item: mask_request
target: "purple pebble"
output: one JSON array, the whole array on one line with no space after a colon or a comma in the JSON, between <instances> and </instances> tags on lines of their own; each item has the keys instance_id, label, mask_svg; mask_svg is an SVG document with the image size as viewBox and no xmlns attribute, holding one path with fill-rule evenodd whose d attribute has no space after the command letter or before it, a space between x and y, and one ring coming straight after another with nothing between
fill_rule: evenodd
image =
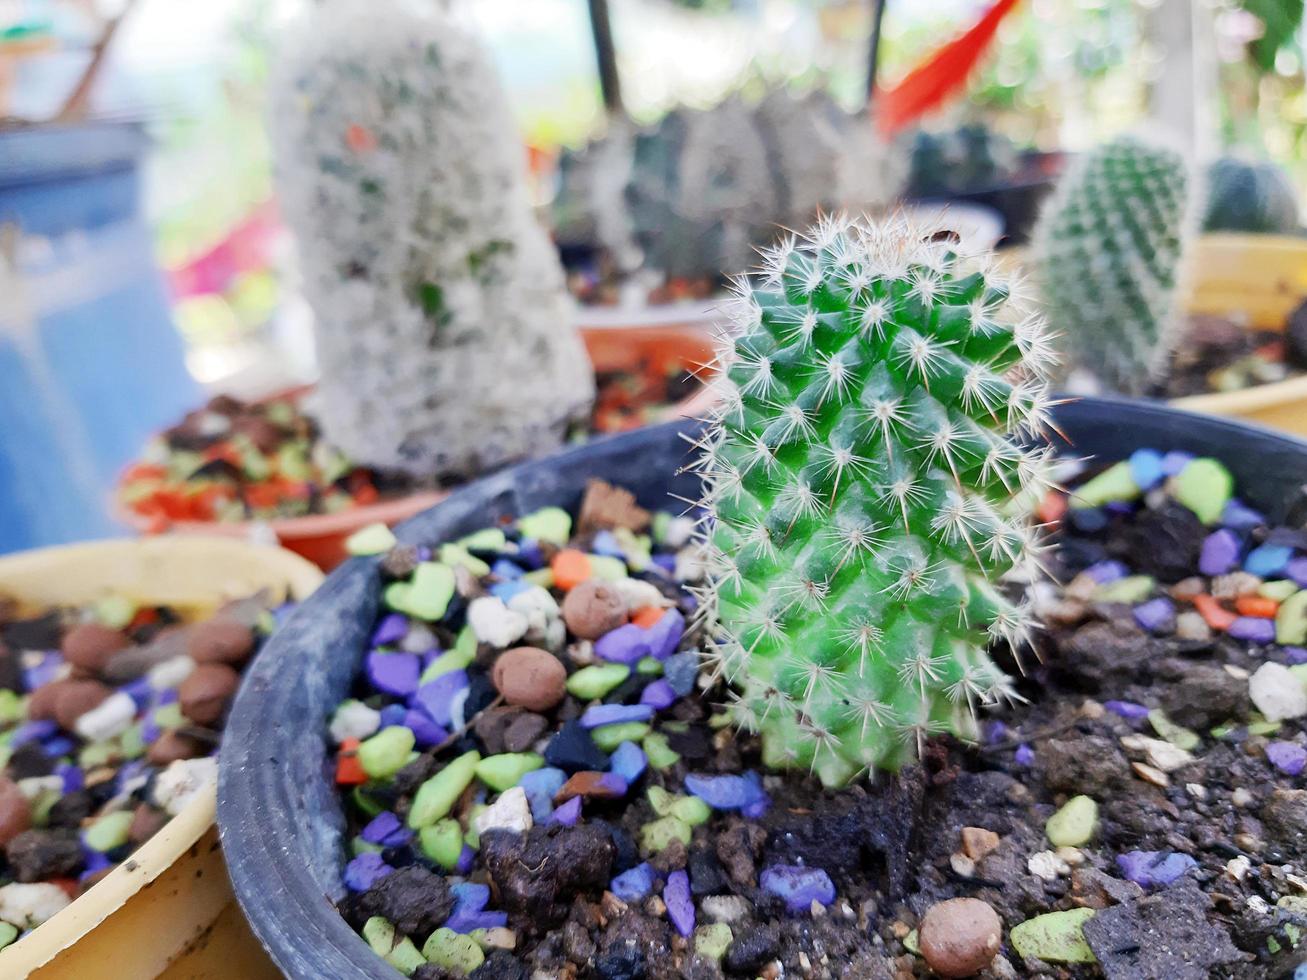
<instances>
[{"instance_id":1,"label":"purple pebble","mask_svg":"<svg viewBox=\"0 0 1307 980\"><path fill-rule=\"evenodd\" d=\"M390 704L381 709L380 714L380 728L393 727L402 725L406 716L407 712L403 705L395 704Z\"/></svg>"},{"instance_id":2,"label":"purple pebble","mask_svg":"<svg viewBox=\"0 0 1307 980\"><path fill-rule=\"evenodd\" d=\"M506 912L484 911L464 911L456 910L446 921L443 925L454 932L462 934L467 934L479 929L501 928L507 925L508 917Z\"/></svg>"},{"instance_id":3,"label":"purple pebble","mask_svg":"<svg viewBox=\"0 0 1307 980\"><path fill-rule=\"evenodd\" d=\"M651 655L650 632L634 624L628 623L601 636L595 643L594 652L598 658L606 661L625 664L633 664L646 656Z\"/></svg>"},{"instance_id":4,"label":"purple pebble","mask_svg":"<svg viewBox=\"0 0 1307 980\"><path fill-rule=\"evenodd\" d=\"M372 852L365 852L349 862L344 870L343 879L346 887L355 892L367 891L376 881L395 870L387 864L380 853Z\"/></svg>"},{"instance_id":5,"label":"purple pebble","mask_svg":"<svg viewBox=\"0 0 1307 980\"><path fill-rule=\"evenodd\" d=\"M448 728L452 725L451 707L455 695L469 685L468 674L463 670L455 670L443 674L419 687L411 699L411 706L424 711L430 718L443 727Z\"/></svg>"},{"instance_id":6,"label":"purple pebble","mask_svg":"<svg viewBox=\"0 0 1307 980\"><path fill-rule=\"evenodd\" d=\"M1175 608L1170 599L1163 597L1158 597L1147 601L1135 607L1133 611L1133 615L1136 622L1141 628L1153 633L1170 632L1175 626Z\"/></svg>"},{"instance_id":7,"label":"purple pebble","mask_svg":"<svg viewBox=\"0 0 1307 980\"><path fill-rule=\"evenodd\" d=\"M765 796L760 784L754 784L743 776L733 775L711 775L691 773L685 777L684 784L686 790L713 808L719 810L737 810L757 801L761 796Z\"/></svg>"},{"instance_id":8,"label":"purple pebble","mask_svg":"<svg viewBox=\"0 0 1307 980\"><path fill-rule=\"evenodd\" d=\"M408 653L390 653L372 652L367 655L365 668L369 681L376 690L399 697L407 698L417 690L421 667L419 659L416 655Z\"/></svg>"},{"instance_id":9,"label":"purple pebble","mask_svg":"<svg viewBox=\"0 0 1307 980\"><path fill-rule=\"evenodd\" d=\"M809 912L814 900L825 906L832 904L837 896L834 884L823 869L789 865L777 865L764 869L758 882L763 890L784 900L788 911L793 915Z\"/></svg>"},{"instance_id":10,"label":"purple pebble","mask_svg":"<svg viewBox=\"0 0 1307 980\"><path fill-rule=\"evenodd\" d=\"M1019 765L1027 767L1033 765L1035 758L1035 754L1032 748L1026 744L1021 744L1016 749L1014 755L1014 761Z\"/></svg>"},{"instance_id":11,"label":"purple pebble","mask_svg":"<svg viewBox=\"0 0 1307 980\"><path fill-rule=\"evenodd\" d=\"M1125 878L1145 888L1164 887L1170 885L1191 869L1197 867L1197 861L1189 855L1171 851L1132 851L1117 856L1116 863Z\"/></svg>"},{"instance_id":12,"label":"purple pebble","mask_svg":"<svg viewBox=\"0 0 1307 980\"><path fill-rule=\"evenodd\" d=\"M1297 665L1307 663L1307 648L1295 646L1284 647L1283 650L1290 664Z\"/></svg>"},{"instance_id":13,"label":"purple pebble","mask_svg":"<svg viewBox=\"0 0 1307 980\"><path fill-rule=\"evenodd\" d=\"M609 530L601 529L594 535L590 551L595 554L622 559L626 558L625 553L615 535Z\"/></svg>"},{"instance_id":14,"label":"purple pebble","mask_svg":"<svg viewBox=\"0 0 1307 980\"><path fill-rule=\"evenodd\" d=\"M549 823L554 823L566 826L574 826L580 819L582 807L582 797L575 796L555 808L549 818Z\"/></svg>"},{"instance_id":15,"label":"purple pebble","mask_svg":"<svg viewBox=\"0 0 1307 980\"><path fill-rule=\"evenodd\" d=\"M611 772L626 781L628 786L638 780L647 767L647 757L643 750L633 742L625 741L620 744L611 755Z\"/></svg>"},{"instance_id":16,"label":"purple pebble","mask_svg":"<svg viewBox=\"0 0 1307 980\"><path fill-rule=\"evenodd\" d=\"M655 880L653 868L647 863L643 863L616 876L610 883L610 891L624 902L631 903L643 900L653 891Z\"/></svg>"},{"instance_id":17,"label":"purple pebble","mask_svg":"<svg viewBox=\"0 0 1307 980\"><path fill-rule=\"evenodd\" d=\"M79 881L83 881L91 876L100 872L111 866L114 862L102 853L83 846L82 852L84 856L83 870L79 876Z\"/></svg>"},{"instance_id":18,"label":"purple pebble","mask_svg":"<svg viewBox=\"0 0 1307 980\"><path fill-rule=\"evenodd\" d=\"M66 736L61 735L47 739L42 742L42 747L48 757L57 758L72 754L76 747L75 741Z\"/></svg>"},{"instance_id":19,"label":"purple pebble","mask_svg":"<svg viewBox=\"0 0 1307 980\"><path fill-rule=\"evenodd\" d=\"M678 696L670 684L665 679L659 678L646 686L641 696L640 703L651 706L656 712L667 709L676 701Z\"/></svg>"},{"instance_id":20,"label":"purple pebble","mask_svg":"<svg viewBox=\"0 0 1307 980\"><path fill-rule=\"evenodd\" d=\"M999 720L995 719L988 722L985 729L985 743L991 745L996 744L1005 740L1008 736L1010 730L1006 724Z\"/></svg>"},{"instance_id":21,"label":"purple pebble","mask_svg":"<svg viewBox=\"0 0 1307 980\"><path fill-rule=\"evenodd\" d=\"M11 747L16 748L29 742L47 739L56 735L60 728L54 720L46 719L42 720L26 722L14 730L9 741Z\"/></svg>"},{"instance_id":22,"label":"purple pebble","mask_svg":"<svg viewBox=\"0 0 1307 980\"><path fill-rule=\"evenodd\" d=\"M85 784L84 774L78 766L66 763L62 763L57 766L55 771L61 778L63 782L63 793L68 794L81 790Z\"/></svg>"},{"instance_id":23,"label":"purple pebble","mask_svg":"<svg viewBox=\"0 0 1307 980\"><path fill-rule=\"evenodd\" d=\"M407 634L409 625L408 619L402 614L393 612L386 615L377 626L371 638L370 645L374 647L390 645L397 643Z\"/></svg>"},{"instance_id":24,"label":"purple pebble","mask_svg":"<svg viewBox=\"0 0 1307 980\"><path fill-rule=\"evenodd\" d=\"M1265 748L1266 757L1274 767L1289 776L1298 776L1307 764L1307 750L1297 743L1282 741L1271 741Z\"/></svg>"},{"instance_id":25,"label":"purple pebble","mask_svg":"<svg viewBox=\"0 0 1307 980\"><path fill-rule=\"evenodd\" d=\"M695 910L691 895L688 873L681 869L669 874L663 893L663 899L666 906L669 919L679 934L684 937L688 937L693 933L695 925Z\"/></svg>"},{"instance_id":26,"label":"purple pebble","mask_svg":"<svg viewBox=\"0 0 1307 980\"><path fill-rule=\"evenodd\" d=\"M152 698L153 690L147 677L143 676L122 686L119 690L130 695L138 710L142 710L146 708Z\"/></svg>"},{"instance_id":27,"label":"purple pebble","mask_svg":"<svg viewBox=\"0 0 1307 980\"><path fill-rule=\"evenodd\" d=\"M392 811L383 811L371 820L362 830L360 836L369 843L376 844L383 844L388 837L404 828L398 817Z\"/></svg>"},{"instance_id":28,"label":"purple pebble","mask_svg":"<svg viewBox=\"0 0 1307 980\"><path fill-rule=\"evenodd\" d=\"M1132 702L1117 700L1109 700L1104 703L1104 707L1121 717L1131 721L1139 721L1147 718L1151 711L1145 706Z\"/></svg>"},{"instance_id":29,"label":"purple pebble","mask_svg":"<svg viewBox=\"0 0 1307 980\"><path fill-rule=\"evenodd\" d=\"M529 539L521 542L515 560L518 564L523 565L532 571L542 568L545 563L543 553L538 542Z\"/></svg>"},{"instance_id":30,"label":"purple pebble","mask_svg":"<svg viewBox=\"0 0 1307 980\"><path fill-rule=\"evenodd\" d=\"M1203 574L1210 577L1226 574L1236 567L1241 549L1240 539L1232 530L1221 528L1206 537L1201 548L1198 570Z\"/></svg>"},{"instance_id":31,"label":"purple pebble","mask_svg":"<svg viewBox=\"0 0 1307 980\"><path fill-rule=\"evenodd\" d=\"M1302 588L1307 588L1307 557L1295 557L1288 562L1285 568L1285 573L1298 585Z\"/></svg>"},{"instance_id":32,"label":"purple pebble","mask_svg":"<svg viewBox=\"0 0 1307 980\"><path fill-rule=\"evenodd\" d=\"M602 704L587 709L580 718L580 723L583 728L592 729L608 725L647 721L653 717L654 711L653 706L646 704L629 705L615 704Z\"/></svg>"},{"instance_id":33,"label":"purple pebble","mask_svg":"<svg viewBox=\"0 0 1307 980\"><path fill-rule=\"evenodd\" d=\"M470 846L465 843L460 854L455 868L455 872L460 875L465 875L471 872L475 864L476 858L476 852Z\"/></svg>"},{"instance_id":34,"label":"purple pebble","mask_svg":"<svg viewBox=\"0 0 1307 980\"><path fill-rule=\"evenodd\" d=\"M1118 561L1110 560L1097 562L1085 569L1084 574L1098 584L1103 585L1115 582L1127 576L1128 570L1125 565Z\"/></svg>"},{"instance_id":35,"label":"purple pebble","mask_svg":"<svg viewBox=\"0 0 1307 980\"><path fill-rule=\"evenodd\" d=\"M1275 638L1275 623L1271 619L1252 617L1239 617L1232 623L1227 631L1228 635L1236 639L1244 640L1258 644L1268 644L1273 642Z\"/></svg>"},{"instance_id":36,"label":"purple pebble","mask_svg":"<svg viewBox=\"0 0 1307 980\"><path fill-rule=\"evenodd\" d=\"M665 660L676 651L684 632L685 620L681 613L674 608L667 610L659 620L647 630L651 655L658 660Z\"/></svg>"},{"instance_id":37,"label":"purple pebble","mask_svg":"<svg viewBox=\"0 0 1307 980\"><path fill-rule=\"evenodd\" d=\"M448 738L448 731L429 718L424 712L414 709L410 709L405 713L402 724L413 731L417 748L426 749L440 744Z\"/></svg>"},{"instance_id":38,"label":"purple pebble","mask_svg":"<svg viewBox=\"0 0 1307 980\"><path fill-rule=\"evenodd\" d=\"M1181 451L1169 451L1162 458L1162 472L1169 477L1178 475L1193 458L1193 454Z\"/></svg>"},{"instance_id":39,"label":"purple pebble","mask_svg":"<svg viewBox=\"0 0 1307 980\"><path fill-rule=\"evenodd\" d=\"M1249 530L1266 524L1266 519L1264 515L1248 506L1238 499L1230 499L1224 507L1220 519L1221 524L1236 530Z\"/></svg>"},{"instance_id":40,"label":"purple pebble","mask_svg":"<svg viewBox=\"0 0 1307 980\"><path fill-rule=\"evenodd\" d=\"M488 885L470 882L461 882L451 886L450 890L455 898L455 911L476 912L482 911L490 901L491 893Z\"/></svg>"},{"instance_id":41,"label":"purple pebble","mask_svg":"<svg viewBox=\"0 0 1307 980\"><path fill-rule=\"evenodd\" d=\"M663 570L669 575L673 574L675 569L675 555L659 553L652 557L652 564Z\"/></svg>"},{"instance_id":42,"label":"purple pebble","mask_svg":"<svg viewBox=\"0 0 1307 980\"><path fill-rule=\"evenodd\" d=\"M63 658L59 653L53 651L45 653L38 665L24 669L24 682L28 691L33 691L55 680L63 664Z\"/></svg>"}]
</instances>

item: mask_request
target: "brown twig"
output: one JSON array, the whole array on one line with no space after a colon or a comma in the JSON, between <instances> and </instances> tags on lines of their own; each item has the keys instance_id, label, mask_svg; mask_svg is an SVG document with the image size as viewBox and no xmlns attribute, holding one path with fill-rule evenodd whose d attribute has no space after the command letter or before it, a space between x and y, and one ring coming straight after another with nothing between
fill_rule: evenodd
<instances>
[{"instance_id":1,"label":"brown twig","mask_svg":"<svg viewBox=\"0 0 1307 980\"><path fill-rule=\"evenodd\" d=\"M87 105L102 68L110 45L120 25L139 0L126 0L120 13L106 23L100 37L92 47L92 56L73 90L55 117L54 122L69 122L82 119L86 115Z\"/></svg>"}]
</instances>

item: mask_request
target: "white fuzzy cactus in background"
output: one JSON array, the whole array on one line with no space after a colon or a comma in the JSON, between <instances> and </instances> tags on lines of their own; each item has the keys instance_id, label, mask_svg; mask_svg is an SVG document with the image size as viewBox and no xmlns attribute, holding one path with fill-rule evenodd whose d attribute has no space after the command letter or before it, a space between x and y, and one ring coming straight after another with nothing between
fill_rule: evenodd
<instances>
[{"instance_id":1,"label":"white fuzzy cactus in background","mask_svg":"<svg viewBox=\"0 0 1307 980\"><path fill-rule=\"evenodd\" d=\"M271 92L271 130L281 207L298 241L305 291L316 318L321 423L327 436L355 461L423 477L464 475L556 447L571 421L584 417L593 396L592 369L571 319L555 251L534 218L527 191L524 154L495 72L477 42L434 7L391 1L330 0L311 9L285 38Z\"/></svg>"}]
</instances>

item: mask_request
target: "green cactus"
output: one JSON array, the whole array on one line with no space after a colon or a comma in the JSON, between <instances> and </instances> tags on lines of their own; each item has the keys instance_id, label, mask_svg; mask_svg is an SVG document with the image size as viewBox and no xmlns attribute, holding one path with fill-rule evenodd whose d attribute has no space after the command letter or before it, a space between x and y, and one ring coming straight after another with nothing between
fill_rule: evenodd
<instances>
[{"instance_id":1,"label":"green cactus","mask_svg":"<svg viewBox=\"0 0 1307 980\"><path fill-rule=\"evenodd\" d=\"M1233 157L1223 157L1210 164L1206 176L1207 201L1203 225L1204 231L1226 231L1271 234L1294 234L1299 227L1298 204L1294 188L1284 170L1271 162L1249 162Z\"/></svg>"},{"instance_id":2,"label":"green cactus","mask_svg":"<svg viewBox=\"0 0 1307 980\"><path fill-rule=\"evenodd\" d=\"M1177 289L1186 253L1193 236L1193 180L1181 153L1128 136L1113 140L1084 155L1071 166L1041 214L1031 244L1045 315L1065 340L1071 364L1092 373L1105 386L1129 394L1142 394L1165 366L1180 322L1176 312Z\"/></svg>"},{"instance_id":3,"label":"green cactus","mask_svg":"<svg viewBox=\"0 0 1307 980\"><path fill-rule=\"evenodd\" d=\"M969 269L930 233L901 219L874 225L830 218L802 241L786 240L770 252L761 284L741 286L735 338L723 353L725 398L704 440L701 463L710 522L703 542L711 575L701 594L704 620L717 639L713 660L735 690L737 723L760 732L769 766L808 766L828 785L840 785L866 769L898 769L934 731L974 734L973 708L1008 694L1008 680L986 652L994 638L1018 645L1029 623L1026 611L999 592L1003 575L1031 572L1039 548L1019 501L1045 487L1046 449L1023 448L1017 437L1043 428L1049 407L1043 376L1053 355L1040 318L1024 315L1012 283L982 262Z\"/></svg>"}]
</instances>

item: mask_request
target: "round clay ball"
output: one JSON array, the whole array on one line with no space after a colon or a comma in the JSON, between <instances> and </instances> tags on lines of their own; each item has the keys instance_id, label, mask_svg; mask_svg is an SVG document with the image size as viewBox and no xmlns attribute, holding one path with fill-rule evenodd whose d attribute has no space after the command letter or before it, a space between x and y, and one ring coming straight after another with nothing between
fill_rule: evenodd
<instances>
[{"instance_id":1,"label":"round clay ball","mask_svg":"<svg viewBox=\"0 0 1307 980\"><path fill-rule=\"evenodd\" d=\"M239 686L239 676L234 669L224 664L211 663L198 665L178 687L178 698L183 716L200 725L213 725L220 720L229 701Z\"/></svg>"},{"instance_id":2,"label":"round clay ball","mask_svg":"<svg viewBox=\"0 0 1307 980\"><path fill-rule=\"evenodd\" d=\"M16 783L7 778L0 777L0 847L5 847L17 836L30 828L32 823L29 802Z\"/></svg>"},{"instance_id":3,"label":"round clay ball","mask_svg":"<svg viewBox=\"0 0 1307 980\"><path fill-rule=\"evenodd\" d=\"M58 724L67 731L73 731L78 718L97 707L113 693L112 689L98 681L87 679L71 679L51 686L55 688L54 709L53 715Z\"/></svg>"},{"instance_id":4,"label":"round clay ball","mask_svg":"<svg viewBox=\"0 0 1307 980\"><path fill-rule=\"evenodd\" d=\"M176 761L196 758L206 754L206 746L199 740L174 730L166 730L150 746L147 752L147 759L151 764L162 767Z\"/></svg>"},{"instance_id":5,"label":"round clay ball","mask_svg":"<svg viewBox=\"0 0 1307 980\"><path fill-rule=\"evenodd\" d=\"M544 650L532 647L518 647L506 651L495 660L491 673L492 682L508 704L519 706L535 712L547 711L562 701L566 691L566 669L556 657Z\"/></svg>"},{"instance_id":6,"label":"round clay ball","mask_svg":"<svg viewBox=\"0 0 1307 980\"><path fill-rule=\"evenodd\" d=\"M128 638L120 632L97 623L85 623L72 627L63 638L62 651L65 661L89 673L99 673L114 653L130 645Z\"/></svg>"},{"instance_id":7,"label":"round clay ball","mask_svg":"<svg viewBox=\"0 0 1307 980\"><path fill-rule=\"evenodd\" d=\"M626 623L627 619L626 603L620 592L612 583L596 579L589 579L577 585L568 592L562 604L562 614L567 628L574 636L584 639L596 639Z\"/></svg>"},{"instance_id":8,"label":"round clay ball","mask_svg":"<svg viewBox=\"0 0 1307 980\"><path fill-rule=\"evenodd\" d=\"M951 978L969 977L987 967L999 951L1002 934L1002 923L994 909L985 902L974 898L955 898L934 905L928 910L919 927L918 939L921 952L929 967L942 977Z\"/></svg>"},{"instance_id":9,"label":"round clay ball","mask_svg":"<svg viewBox=\"0 0 1307 980\"><path fill-rule=\"evenodd\" d=\"M253 631L247 626L233 619L219 617L195 625L187 633L187 652L198 663L223 663L233 665L243 664L253 652L255 640Z\"/></svg>"}]
</instances>

